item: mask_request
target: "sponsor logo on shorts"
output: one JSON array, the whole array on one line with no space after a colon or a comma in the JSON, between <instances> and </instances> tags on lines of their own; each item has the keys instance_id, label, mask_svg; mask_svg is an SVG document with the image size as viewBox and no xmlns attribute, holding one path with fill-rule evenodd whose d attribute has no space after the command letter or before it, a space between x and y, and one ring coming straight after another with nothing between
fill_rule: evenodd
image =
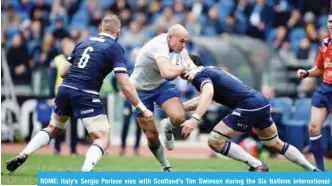
<instances>
[{"instance_id":1,"label":"sponsor logo on shorts","mask_svg":"<svg viewBox=\"0 0 332 186\"><path fill-rule=\"evenodd\" d=\"M81 111L81 114L86 114L94 112L94 109L91 109L87 110Z\"/></svg>"}]
</instances>

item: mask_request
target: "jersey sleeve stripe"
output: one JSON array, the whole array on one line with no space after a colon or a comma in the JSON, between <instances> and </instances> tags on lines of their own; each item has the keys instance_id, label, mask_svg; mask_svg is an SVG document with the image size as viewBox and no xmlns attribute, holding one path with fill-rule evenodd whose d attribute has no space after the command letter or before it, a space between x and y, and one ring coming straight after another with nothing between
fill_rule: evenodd
<instances>
[{"instance_id":1,"label":"jersey sleeve stripe","mask_svg":"<svg viewBox=\"0 0 332 186\"><path fill-rule=\"evenodd\" d=\"M114 70L115 72L122 71L127 72L127 69L124 67L115 67Z\"/></svg>"},{"instance_id":2,"label":"jersey sleeve stripe","mask_svg":"<svg viewBox=\"0 0 332 186\"><path fill-rule=\"evenodd\" d=\"M207 84L208 83L212 83L211 80L207 79L209 80L205 80L201 83L200 90L202 90L203 86Z\"/></svg>"}]
</instances>

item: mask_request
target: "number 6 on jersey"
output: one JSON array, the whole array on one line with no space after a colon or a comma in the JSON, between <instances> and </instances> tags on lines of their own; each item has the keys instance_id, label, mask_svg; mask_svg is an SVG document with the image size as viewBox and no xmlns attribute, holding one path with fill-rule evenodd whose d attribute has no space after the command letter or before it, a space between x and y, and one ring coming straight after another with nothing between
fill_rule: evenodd
<instances>
[{"instance_id":1,"label":"number 6 on jersey","mask_svg":"<svg viewBox=\"0 0 332 186\"><path fill-rule=\"evenodd\" d=\"M89 56L88 52L92 52L93 51L93 47L90 46L86 48L83 53L82 56L79 61L78 66L80 68L85 68L85 67L88 62L90 58L90 54Z\"/></svg>"}]
</instances>

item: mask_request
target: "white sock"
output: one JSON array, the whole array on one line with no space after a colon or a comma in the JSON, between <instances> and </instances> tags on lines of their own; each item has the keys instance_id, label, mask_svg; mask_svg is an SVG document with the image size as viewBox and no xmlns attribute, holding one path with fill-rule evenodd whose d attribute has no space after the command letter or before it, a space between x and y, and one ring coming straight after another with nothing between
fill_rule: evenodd
<instances>
[{"instance_id":1,"label":"white sock","mask_svg":"<svg viewBox=\"0 0 332 186\"><path fill-rule=\"evenodd\" d=\"M104 152L101 147L95 144L91 145L86 154L86 157L82 168L81 171L87 172L92 170L93 168L101 158L102 157Z\"/></svg>"},{"instance_id":2,"label":"white sock","mask_svg":"<svg viewBox=\"0 0 332 186\"><path fill-rule=\"evenodd\" d=\"M46 145L50 142L51 137L49 133L44 130L42 130L38 132L32 139L21 153L22 155L23 153L29 155L34 152L41 148L42 147Z\"/></svg>"},{"instance_id":3,"label":"white sock","mask_svg":"<svg viewBox=\"0 0 332 186\"><path fill-rule=\"evenodd\" d=\"M154 145L148 144L148 145L151 151L154 155L156 158L160 163L162 167L170 167L170 165L165 155L163 150L163 146L161 144L159 140L158 144L152 144Z\"/></svg>"},{"instance_id":4,"label":"white sock","mask_svg":"<svg viewBox=\"0 0 332 186\"><path fill-rule=\"evenodd\" d=\"M221 151L221 155L222 154L235 160L237 160L245 163L252 167L257 167L262 165L262 162L259 160L255 158L248 153L241 147L235 143L234 143L230 141L226 141Z\"/></svg>"},{"instance_id":5,"label":"white sock","mask_svg":"<svg viewBox=\"0 0 332 186\"><path fill-rule=\"evenodd\" d=\"M298 149L293 146L289 144L286 143L284 144L285 148L284 152L285 153L281 152L288 160L297 164L301 166L305 169L309 171L314 171L312 170L316 169L303 155Z\"/></svg>"}]
</instances>

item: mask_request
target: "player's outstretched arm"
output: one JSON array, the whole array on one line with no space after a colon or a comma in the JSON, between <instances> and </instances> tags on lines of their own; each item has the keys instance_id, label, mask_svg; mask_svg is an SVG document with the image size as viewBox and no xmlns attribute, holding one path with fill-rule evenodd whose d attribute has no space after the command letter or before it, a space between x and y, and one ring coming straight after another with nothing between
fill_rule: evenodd
<instances>
[{"instance_id":1,"label":"player's outstretched arm","mask_svg":"<svg viewBox=\"0 0 332 186\"><path fill-rule=\"evenodd\" d=\"M186 112L194 111L197 107L199 102L200 98L199 96L196 97L191 99L183 103L185 111Z\"/></svg>"},{"instance_id":2,"label":"player's outstretched arm","mask_svg":"<svg viewBox=\"0 0 332 186\"><path fill-rule=\"evenodd\" d=\"M194 116L198 117L198 119L202 119L201 118L206 112L213 99L214 91L213 84L211 83L205 83L201 88L200 98L196 109L194 113Z\"/></svg>"},{"instance_id":3,"label":"player's outstretched arm","mask_svg":"<svg viewBox=\"0 0 332 186\"><path fill-rule=\"evenodd\" d=\"M191 119L185 121L181 126L183 126L182 133L182 134L184 137L188 137L194 129L196 129L198 125L198 122L201 118L204 115L213 99L214 91L214 89L212 83L206 83L202 86L201 91L200 99L199 99L197 107Z\"/></svg>"},{"instance_id":4,"label":"player's outstretched arm","mask_svg":"<svg viewBox=\"0 0 332 186\"><path fill-rule=\"evenodd\" d=\"M129 78L128 74L124 73L117 73L116 76L117 80L119 83L122 91L126 99L133 105L134 105L136 110L143 113L144 117L148 120L152 120L153 118L153 113L146 108L145 106L140 100L138 96L137 92L135 88L132 84Z\"/></svg>"},{"instance_id":5,"label":"player's outstretched arm","mask_svg":"<svg viewBox=\"0 0 332 186\"><path fill-rule=\"evenodd\" d=\"M297 72L297 76L301 79L303 79L307 77L315 77L322 76L323 74L323 69L317 68L319 67L315 66L313 68L309 70L299 69Z\"/></svg>"},{"instance_id":6,"label":"player's outstretched arm","mask_svg":"<svg viewBox=\"0 0 332 186\"><path fill-rule=\"evenodd\" d=\"M171 64L171 63L167 57L161 56L156 59L156 62L158 66L160 73L163 78L168 80L172 80L176 78L180 75L186 70L184 66L180 65Z\"/></svg>"}]
</instances>

